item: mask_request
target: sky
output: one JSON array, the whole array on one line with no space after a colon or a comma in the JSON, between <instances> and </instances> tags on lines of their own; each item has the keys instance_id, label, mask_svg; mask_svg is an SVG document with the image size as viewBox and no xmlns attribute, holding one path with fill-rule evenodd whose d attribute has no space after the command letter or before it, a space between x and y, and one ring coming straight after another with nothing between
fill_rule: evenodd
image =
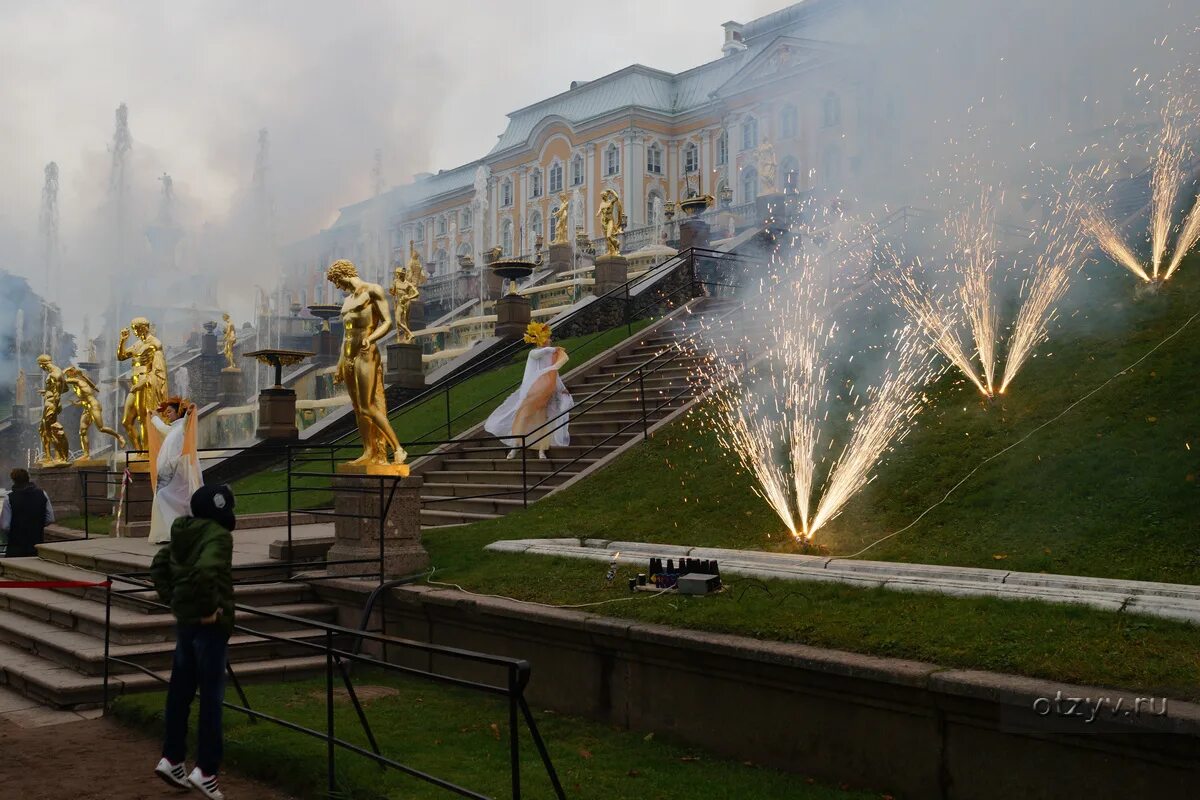
<instances>
[{"instance_id":1,"label":"sky","mask_svg":"<svg viewBox=\"0 0 1200 800\"><path fill-rule=\"evenodd\" d=\"M505 127L505 113L567 89L571 80L593 79L634 62L675 72L721 56L722 21L746 21L784 6L780 0L697 0L686 5L618 0L604 4L524 1L449 0L438 3L310 0L69 2L0 0L0 253L0 267L25 275L70 309L81 299L67 287L43 285L36 232L44 165L53 159L61 168L60 208L65 276L80 276L89 297L106 288L87 272L88 254L100 248L115 108L126 102L133 141L132 214L148 221L153 217L162 172L173 176L179 220L189 228L221 232L244 207L260 128L270 130L272 190L279 243L306 236L333 222L339 207L369 196L374 152L382 148L386 183L403 184L414 173L452 167L485 154Z\"/></svg>"}]
</instances>

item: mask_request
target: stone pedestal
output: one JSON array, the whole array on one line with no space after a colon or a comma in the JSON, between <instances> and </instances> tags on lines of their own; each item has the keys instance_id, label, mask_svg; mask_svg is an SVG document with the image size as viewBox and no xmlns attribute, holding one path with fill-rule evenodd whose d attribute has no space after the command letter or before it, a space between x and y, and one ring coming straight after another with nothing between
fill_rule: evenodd
<instances>
[{"instance_id":1,"label":"stone pedestal","mask_svg":"<svg viewBox=\"0 0 1200 800\"><path fill-rule=\"evenodd\" d=\"M224 405L229 406L239 406L245 401L244 376L241 369L227 367L220 371L218 401Z\"/></svg>"},{"instance_id":2,"label":"stone pedestal","mask_svg":"<svg viewBox=\"0 0 1200 800\"><path fill-rule=\"evenodd\" d=\"M422 389L425 385L421 345L413 343L389 344L387 348L387 370L385 376L385 384L412 389Z\"/></svg>"},{"instance_id":3,"label":"stone pedestal","mask_svg":"<svg viewBox=\"0 0 1200 800\"><path fill-rule=\"evenodd\" d=\"M320 364L332 364L337 361L339 354L339 341L331 331L321 329L313 337L312 348L314 352L314 360Z\"/></svg>"},{"instance_id":4,"label":"stone pedestal","mask_svg":"<svg viewBox=\"0 0 1200 800\"><path fill-rule=\"evenodd\" d=\"M293 390L277 386L263 389L259 392L259 423L255 433L258 438L270 440L294 440L298 438L299 432L295 422L296 410L296 395Z\"/></svg>"},{"instance_id":5,"label":"stone pedestal","mask_svg":"<svg viewBox=\"0 0 1200 800\"><path fill-rule=\"evenodd\" d=\"M509 294L502 297L495 303L497 319L495 327L495 334L498 338L506 340L513 340L522 338L531 320L531 305L529 299L522 296Z\"/></svg>"},{"instance_id":6,"label":"stone pedestal","mask_svg":"<svg viewBox=\"0 0 1200 800\"><path fill-rule=\"evenodd\" d=\"M553 243L549 246L548 259L548 265L555 275L559 275L563 273L574 269L573 258L573 250L572 245L568 242L562 243Z\"/></svg>"},{"instance_id":7,"label":"stone pedestal","mask_svg":"<svg viewBox=\"0 0 1200 800\"><path fill-rule=\"evenodd\" d=\"M131 480L125 491L125 505L121 512L123 516L122 521L124 528L118 535L147 537L149 530L149 522L151 515L153 495L148 461L130 462L129 469ZM120 498L120 484L117 488L117 497ZM119 465L117 471L122 471Z\"/></svg>"},{"instance_id":8,"label":"stone pedestal","mask_svg":"<svg viewBox=\"0 0 1200 800\"><path fill-rule=\"evenodd\" d=\"M601 296L620 286L628 281L628 261L623 255L604 255L598 257L595 262L594 275L595 281L593 292L595 296Z\"/></svg>"},{"instance_id":9,"label":"stone pedestal","mask_svg":"<svg viewBox=\"0 0 1200 800\"><path fill-rule=\"evenodd\" d=\"M698 218L688 218L680 222L680 233L679 250L682 251L691 248L706 248L710 246L711 238L710 224Z\"/></svg>"},{"instance_id":10,"label":"stone pedestal","mask_svg":"<svg viewBox=\"0 0 1200 800\"><path fill-rule=\"evenodd\" d=\"M346 576L374 574L379 559L382 534L384 580L420 572L429 566L429 557L421 543L420 514L420 489L424 480L419 477L407 477L407 464L400 467L361 467L344 464L338 466L333 482L335 501L335 543L328 553L328 561L369 559L369 563L333 565L328 569L333 574ZM390 495L391 503L384 508Z\"/></svg>"},{"instance_id":11,"label":"stone pedestal","mask_svg":"<svg viewBox=\"0 0 1200 800\"><path fill-rule=\"evenodd\" d=\"M409 329L415 332L426 328L426 320L425 305L424 301L418 298L412 301L409 307Z\"/></svg>"},{"instance_id":12,"label":"stone pedestal","mask_svg":"<svg viewBox=\"0 0 1200 800\"><path fill-rule=\"evenodd\" d=\"M29 470L32 482L45 492L50 498L55 514L59 518L78 515L82 513L83 504L82 479L79 474L80 470L75 464L55 467L34 467ZM89 507L90 512L94 513L102 509ZM99 490L94 487L89 491L95 495ZM104 469L104 462L99 462L100 468ZM103 478L96 478L98 483Z\"/></svg>"}]
</instances>

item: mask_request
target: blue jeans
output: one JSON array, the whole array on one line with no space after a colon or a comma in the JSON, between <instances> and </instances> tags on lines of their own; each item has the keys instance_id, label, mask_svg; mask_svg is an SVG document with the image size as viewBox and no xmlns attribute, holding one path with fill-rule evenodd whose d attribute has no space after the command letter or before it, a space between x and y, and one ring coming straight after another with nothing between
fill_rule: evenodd
<instances>
[{"instance_id":1,"label":"blue jeans","mask_svg":"<svg viewBox=\"0 0 1200 800\"><path fill-rule=\"evenodd\" d=\"M196 765L207 775L216 775L221 761L223 748L222 717L228 641L228 635L220 625L181 625L177 629L177 640L165 708L165 736L162 755L173 763L181 763L186 759L189 711L193 698L199 689L199 715Z\"/></svg>"}]
</instances>

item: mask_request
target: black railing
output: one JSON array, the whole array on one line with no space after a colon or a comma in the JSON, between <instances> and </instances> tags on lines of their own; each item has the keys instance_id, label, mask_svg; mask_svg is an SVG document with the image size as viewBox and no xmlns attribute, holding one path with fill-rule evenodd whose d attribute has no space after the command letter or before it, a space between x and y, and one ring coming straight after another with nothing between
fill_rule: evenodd
<instances>
[{"instance_id":1,"label":"black railing","mask_svg":"<svg viewBox=\"0 0 1200 800\"><path fill-rule=\"evenodd\" d=\"M519 800L523 793L519 738L522 720L534 744L556 798L564 800L566 796L525 695L532 671L527 661L427 643L359 630L238 604L235 612L244 617L321 631L316 637L301 638L289 637L235 623L234 633L323 657L325 685L325 725L322 731L254 709L231 663L227 662L226 670L240 703L222 702L226 708L246 715L250 720L266 722L326 742L327 798L339 797L335 769L338 749L366 758L386 769L393 769L462 797L490 800L486 795L384 755L356 692L351 667L359 665L389 673L467 689L505 698L508 708L511 798ZM168 680L138 662L112 655L111 612L114 596L158 610L170 610L165 605L147 596L153 588L142 573L107 576L104 657L103 708L106 714L110 706L112 665L120 665L164 684ZM404 653L423 655L426 663L475 665L472 671L489 668L502 679L493 681L472 680L442 671L392 663L386 657L387 648ZM337 735L334 711L334 690L339 679L352 704L370 749ZM362 652L363 642L374 645L384 653L382 659ZM127 588L114 588L114 584L122 584Z\"/></svg>"}]
</instances>

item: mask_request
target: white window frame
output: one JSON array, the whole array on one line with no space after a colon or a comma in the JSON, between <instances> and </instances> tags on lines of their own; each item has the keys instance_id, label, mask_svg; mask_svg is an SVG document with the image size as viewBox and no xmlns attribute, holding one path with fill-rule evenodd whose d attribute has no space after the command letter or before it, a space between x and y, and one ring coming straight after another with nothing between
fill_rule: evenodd
<instances>
[{"instance_id":1,"label":"white window frame","mask_svg":"<svg viewBox=\"0 0 1200 800\"><path fill-rule=\"evenodd\" d=\"M585 161L582 155L577 154L572 159L571 186L579 186L583 184L586 170ZM578 170L575 169L578 165Z\"/></svg>"},{"instance_id":2,"label":"white window frame","mask_svg":"<svg viewBox=\"0 0 1200 800\"><path fill-rule=\"evenodd\" d=\"M530 174L530 198L540 198L543 194L543 177L541 167L535 167Z\"/></svg>"},{"instance_id":3,"label":"white window frame","mask_svg":"<svg viewBox=\"0 0 1200 800\"><path fill-rule=\"evenodd\" d=\"M514 190L513 183L511 179L506 178L501 185L501 207L511 207L513 204L513 194Z\"/></svg>"},{"instance_id":4,"label":"white window frame","mask_svg":"<svg viewBox=\"0 0 1200 800\"><path fill-rule=\"evenodd\" d=\"M620 150L615 143L607 146L604 150L604 172L606 177L619 175L621 170L621 157Z\"/></svg>"},{"instance_id":5,"label":"white window frame","mask_svg":"<svg viewBox=\"0 0 1200 800\"><path fill-rule=\"evenodd\" d=\"M684 148L684 174L693 174L697 172L699 168L699 150L697 146L694 142L688 142Z\"/></svg>"},{"instance_id":6,"label":"white window frame","mask_svg":"<svg viewBox=\"0 0 1200 800\"><path fill-rule=\"evenodd\" d=\"M661 175L663 171L662 163L663 161L663 149L658 143L653 143L647 148L646 171L649 174Z\"/></svg>"},{"instance_id":7,"label":"white window frame","mask_svg":"<svg viewBox=\"0 0 1200 800\"><path fill-rule=\"evenodd\" d=\"M756 117L752 116L748 116L741 122L741 142L743 151L747 151L752 150L758 146L758 122Z\"/></svg>"},{"instance_id":8,"label":"white window frame","mask_svg":"<svg viewBox=\"0 0 1200 800\"><path fill-rule=\"evenodd\" d=\"M548 191L552 194L558 193L563 191L564 179L564 171L562 161L555 160L550 166L548 176Z\"/></svg>"},{"instance_id":9,"label":"white window frame","mask_svg":"<svg viewBox=\"0 0 1200 800\"><path fill-rule=\"evenodd\" d=\"M717 166L726 166L728 163L728 143L729 139L727 131L722 130L717 139L716 148L716 156L715 161Z\"/></svg>"}]
</instances>

